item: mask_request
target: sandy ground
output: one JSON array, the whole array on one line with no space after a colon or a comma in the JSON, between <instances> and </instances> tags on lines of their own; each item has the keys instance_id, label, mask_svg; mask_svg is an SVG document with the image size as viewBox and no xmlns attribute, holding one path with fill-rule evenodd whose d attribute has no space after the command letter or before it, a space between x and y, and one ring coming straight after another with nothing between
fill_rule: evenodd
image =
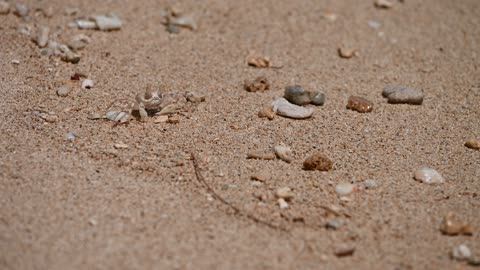
<instances>
[{"instance_id":1,"label":"sandy ground","mask_svg":"<svg viewBox=\"0 0 480 270\"><path fill-rule=\"evenodd\" d=\"M372 1L337 0L323 1L183 1L177 4L187 13L192 12L200 23L197 31L182 30L178 35L168 34L161 22L160 11L174 2L164 1L68 1L26 1L29 6L53 7L54 14L50 19L36 13L28 23L13 15L0 15L0 269L417 269L467 269L472 266L451 259L449 255L454 246L464 243L480 257L480 152L464 147L465 139L480 136L480 2L476 0L407 0L388 10L375 9ZM112 126L112 121L87 119L92 113L104 113L109 104L117 98L131 98L149 85L164 85L171 91L195 91L206 95L206 100L177 124L155 123L153 116L144 123L134 119L127 125ZM292 83L326 92L326 105L315 108L314 116L306 121L276 117L273 121L257 118L257 112ZM29 36L19 34L18 25L48 25L57 41L66 42L74 34L85 33L93 40L81 53L81 62L75 65L63 62L57 57L44 57ZM125 23L120 31L109 32L69 29L66 25L75 18L64 15L65 7L79 7L80 15L115 12ZM402 84L423 90L426 95L422 106L388 104L380 93L386 84ZM197 152L205 180L223 197L241 210L283 228L288 232L270 228L234 212L212 196L196 179L190 151ZM442 216L451 211L476 227L473 236L445 236L438 231ZM291 164L278 160L246 160L246 153L251 150L267 150L281 143L288 145L294 152L295 159ZM91 90L82 90L79 85L66 97L58 97L54 92L77 71L86 73L96 84ZM333 189L338 182L353 182L359 185L367 178L375 179L379 186L373 189L361 189L347 201L340 200ZM317 150L334 160L334 170L327 172L302 171L302 161ZM447 180L439 185L422 184L412 178L413 170L423 166L435 167ZM246 66L245 57L249 50L256 50L284 67L280 69L259 69ZM374 112L363 114L344 109L349 95L360 95L374 102ZM251 94L243 89L243 81L264 74L272 83L272 90ZM272 194L278 187L290 186L296 195L286 210L280 210ZM345 225L337 230L326 230L325 225L331 218L323 207L332 205L340 207ZM262 186L252 186L251 175L265 169L272 177ZM359 57L341 59L337 53L339 45L359 49ZM47 123L31 114L35 111L55 112L59 119L54 123ZM336 257L333 252L341 244L356 247L353 256ZM327 11L339 15L334 23L321 17ZM71 131L82 136L71 142L64 138ZM366 23L371 20L383 23L375 30ZM114 143L126 143L129 149L114 149ZM268 199L263 204L253 195L264 194Z\"/></svg>"}]
</instances>

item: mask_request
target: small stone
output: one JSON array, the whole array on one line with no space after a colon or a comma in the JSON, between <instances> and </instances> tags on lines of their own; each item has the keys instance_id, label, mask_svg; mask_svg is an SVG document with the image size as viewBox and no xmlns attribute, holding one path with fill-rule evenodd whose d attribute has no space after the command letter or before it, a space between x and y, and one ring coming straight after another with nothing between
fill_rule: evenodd
<instances>
[{"instance_id":1,"label":"small stone","mask_svg":"<svg viewBox=\"0 0 480 270\"><path fill-rule=\"evenodd\" d=\"M269 59L266 57L262 57L264 56L257 55L255 51L251 51L247 57L246 56L246 61L249 66L251 66L259 68L266 68L271 67L271 63Z\"/></svg>"},{"instance_id":2,"label":"small stone","mask_svg":"<svg viewBox=\"0 0 480 270\"><path fill-rule=\"evenodd\" d=\"M114 15L93 15L95 16L90 16L90 20L95 22L99 30L106 31L118 30L122 27L122 23L119 18Z\"/></svg>"},{"instance_id":3,"label":"small stone","mask_svg":"<svg viewBox=\"0 0 480 270\"><path fill-rule=\"evenodd\" d=\"M322 106L325 102L325 97L324 93L318 92L309 92L311 101L311 104L318 106Z\"/></svg>"},{"instance_id":4,"label":"small stone","mask_svg":"<svg viewBox=\"0 0 480 270\"><path fill-rule=\"evenodd\" d=\"M177 124L181 121L180 120L179 116L175 115L174 116L170 116L167 121L167 123L173 124Z\"/></svg>"},{"instance_id":5,"label":"small stone","mask_svg":"<svg viewBox=\"0 0 480 270\"><path fill-rule=\"evenodd\" d=\"M254 81L250 81L246 80L244 83L244 89L250 92L265 91L270 89L270 84L267 78L263 76L259 76L261 77L257 77Z\"/></svg>"},{"instance_id":6,"label":"small stone","mask_svg":"<svg viewBox=\"0 0 480 270\"><path fill-rule=\"evenodd\" d=\"M65 139L68 140L73 140L78 137L80 137L77 133L73 132L69 132L69 133L65 135Z\"/></svg>"},{"instance_id":7,"label":"small stone","mask_svg":"<svg viewBox=\"0 0 480 270\"><path fill-rule=\"evenodd\" d=\"M168 121L168 116L166 115L160 115L162 116L155 117L154 123L164 123Z\"/></svg>"},{"instance_id":8,"label":"small stone","mask_svg":"<svg viewBox=\"0 0 480 270\"><path fill-rule=\"evenodd\" d=\"M284 200L286 199L280 198L277 201L277 202L279 205L280 209L285 209L289 207L289 204Z\"/></svg>"},{"instance_id":9,"label":"small stone","mask_svg":"<svg viewBox=\"0 0 480 270\"><path fill-rule=\"evenodd\" d=\"M82 49L86 47L91 41L91 39L87 36L84 34L78 34L73 37L71 41L67 44L72 50L77 51Z\"/></svg>"},{"instance_id":10,"label":"small stone","mask_svg":"<svg viewBox=\"0 0 480 270\"><path fill-rule=\"evenodd\" d=\"M465 146L472 149L476 150L480 150L480 140L478 139L469 139L465 142Z\"/></svg>"},{"instance_id":11,"label":"small stone","mask_svg":"<svg viewBox=\"0 0 480 270\"><path fill-rule=\"evenodd\" d=\"M433 184L444 183L445 181L441 174L435 170L431 168L424 167L419 169L418 169L414 172L414 176L415 180L428 184Z\"/></svg>"},{"instance_id":12,"label":"small stone","mask_svg":"<svg viewBox=\"0 0 480 270\"><path fill-rule=\"evenodd\" d=\"M166 26L166 30L167 32L172 34L176 34L180 33L180 29L177 25L170 23L169 22Z\"/></svg>"},{"instance_id":13,"label":"small stone","mask_svg":"<svg viewBox=\"0 0 480 270\"><path fill-rule=\"evenodd\" d=\"M91 226L96 226L97 225L97 221L95 219L91 218L90 220L89 218L88 224Z\"/></svg>"},{"instance_id":14,"label":"small stone","mask_svg":"<svg viewBox=\"0 0 480 270\"><path fill-rule=\"evenodd\" d=\"M27 6L21 3L16 3L15 6L15 10L14 14L20 17L24 17L28 16L30 10L29 9Z\"/></svg>"},{"instance_id":15,"label":"small stone","mask_svg":"<svg viewBox=\"0 0 480 270\"><path fill-rule=\"evenodd\" d=\"M258 112L258 117L261 118L268 118L269 120L273 120L275 116L275 114L271 106L266 106L268 107L265 107Z\"/></svg>"},{"instance_id":16,"label":"small stone","mask_svg":"<svg viewBox=\"0 0 480 270\"><path fill-rule=\"evenodd\" d=\"M276 190L275 195L277 198L281 198L287 201L291 200L294 196L293 191L288 187L283 187Z\"/></svg>"},{"instance_id":17,"label":"small stone","mask_svg":"<svg viewBox=\"0 0 480 270\"><path fill-rule=\"evenodd\" d=\"M63 97L67 96L70 92L72 88L68 85L63 85L59 87L56 92L58 96Z\"/></svg>"},{"instance_id":18,"label":"small stone","mask_svg":"<svg viewBox=\"0 0 480 270\"><path fill-rule=\"evenodd\" d=\"M461 234L466 235L473 235L473 226L468 223L464 222L460 222L457 220L452 212L449 212L442 220L442 222L440 226L440 230L443 234L448 235L457 235Z\"/></svg>"},{"instance_id":19,"label":"small stone","mask_svg":"<svg viewBox=\"0 0 480 270\"><path fill-rule=\"evenodd\" d=\"M464 261L469 259L472 255L472 253L470 249L465 244L461 244L453 249L451 254L452 258L458 261Z\"/></svg>"},{"instance_id":20,"label":"small stone","mask_svg":"<svg viewBox=\"0 0 480 270\"><path fill-rule=\"evenodd\" d=\"M394 104L401 104L401 103L417 105L421 105L423 101L424 95L422 91L407 87L403 86L385 86L382 95L387 98L389 103Z\"/></svg>"},{"instance_id":21,"label":"small stone","mask_svg":"<svg viewBox=\"0 0 480 270\"><path fill-rule=\"evenodd\" d=\"M117 149L127 149L128 147L128 145L126 144L120 143L116 143L118 144L114 144L114 148Z\"/></svg>"},{"instance_id":22,"label":"small stone","mask_svg":"<svg viewBox=\"0 0 480 270\"><path fill-rule=\"evenodd\" d=\"M56 47L59 51L61 56L61 58L63 61L71 63L76 64L80 61L80 55L77 54L70 50L68 46L63 44Z\"/></svg>"},{"instance_id":23,"label":"small stone","mask_svg":"<svg viewBox=\"0 0 480 270\"><path fill-rule=\"evenodd\" d=\"M341 58L343 58L347 59L351 58L355 56L358 56L358 51L355 49L351 48L347 48L339 47L338 49L338 53Z\"/></svg>"},{"instance_id":24,"label":"small stone","mask_svg":"<svg viewBox=\"0 0 480 270\"><path fill-rule=\"evenodd\" d=\"M251 180L263 182L265 182L271 179L271 174L270 172L265 170L266 171L261 171L256 173L251 176Z\"/></svg>"},{"instance_id":25,"label":"small stone","mask_svg":"<svg viewBox=\"0 0 480 270\"><path fill-rule=\"evenodd\" d=\"M38 29L37 34L34 40L35 43L41 48L45 47L48 43L49 35L49 28L45 26L40 26Z\"/></svg>"},{"instance_id":26,"label":"small stone","mask_svg":"<svg viewBox=\"0 0 480 270\"><path fill-rule=\"evenodd\" d=\"M370 21L370 19L367 23L369 26L375 29L376 29L380 28L382 24L378 22L374 21Z\"/></svg>"},{"instance_id":27,"label":"small stone","mask_svg":"<svg viewBox=\"0 0 480 270\"><path fill-rule=\"evenodd\" d=\"M8 14L10 10L10 6L8 2L4 1L0 1L0 15Z\"/></svg>"},{"instance_id":28,"label":"small stone","mask_svg":"<svg viewBox=\"0 0 480 270\"><path fill-rule=\"evenodd\" d=\"M251 151L247 153L247 159L256 159L267 160L271 160L275 159L276 155L274 153L268 152L269 153L258 151Z\"/></svg>"},{"instance_id":29,"label":"small stone","mask_svg":"<svg viewBox=\"0 0 480 270\"><path fill-rule=\"evenodd\" d=\"M303 165L303 169L306 170L310 170L327 171L331 170L333 167L333 162L321 153L318 152L313 154L304 161Z\"/></svg>"},{"instance_id":30,"label":"small stone","mask_svg":"<svg viewBox=\"0 0 480 270\"><path fill-rule=\"evenodd\" d=\"M87 89L91 89L94 85L94 84L93 80L89 79L86 79L82 81L81 88L86 90Z\"/></svg>"},{"instance_id":31,"label":"small stone","mask_svg":"<svg viewBox=\"0 0 480 270\"><path fill-rule=\"evenodd\" d=\"M376 0L374 4L375 6L375 7L384 9L388 9L392 7L393 7L393 2L392 2L388 0Z\"/></svg>"},{"instance_id":32,"label":"small stone","mask_svg":"<svg viewBox=\"0 0 480 270\"><path fill-rule=\"evenodd\" d=\"M343 226L343 221L339 219L330 219L332 220L328 220L325 226L327 229L336 230Z\"/></svg>"},{"instance_id":33,"label":"small stone","mask_svg":"<svg viewBox=\"0 0 480 270\"><path fill-rule=\"evenodd\" d=\"M288 163L291 163L293 160L293 154L290 148L286 146L282 145L278 145L273 148L276 156L280 159Z\"/></svg>"},{"instance_id":34,"label":"small stone","mask_svg":"<svg viewBox=\"0 0 480 270\"><path fill-rule=\"evenodd\" d=\"M362 113L372 112L373 108L373 103L366 99L362 97L356 96L350 96L348 100L346 108L352 110Z\"/></svg>"},{"instance_id":35,"label":"small stone","mask_svg":"<svg viewBox=\"0 0 480 270\"><path fill-rule=\"evenodd\" d=\"M309 93L306 92L302 86L298 85L294 85L290 86L286 86L284 94L284 98L290 102L297 105L304 105L309 104L311 103L311 99Z\"/></svg>"},{"instance_id":36,"label":"small stone","mask_svg":"<svg viewBox=\"0 0 480 270\"><path fill-rule=\"evenodd\" d=\"M93 21L80 19L75 21L78 27L78 28L83 29L93 29L97 28L97 24Z\"/></svg>"},{"instance_id":37,"label":"small stone","mask_svg":"<svg viewBox=\"0 0 480 270\"><path fill-rule=\"evenodd\" d=\"M11 63L15 65L19 65L20 63L21 62L17 59L13 59L12 61L11 59Z\"/></svg>"},{"instance_id":38,"label":"small stone","mask_svg":"<svg viewBox=\"0 0 480 270\"><path fill-rule=\"evenodd\" d=\"M337 184L335 188L335 192L340 196L346 196L350 194L356 190L356 186L354 184L346 183L339 183L341 184Z\"/></svg>"},{"instance_id":39,"label":"small stone","mask_svg":"<svg viewBox=\"0 0 480 270\"><path fill-rule=\"evenodd\" d=\"M336 247L335 246L334 252L335 256L340 257L350 256L354 254L355 250L355 247L351 245L343 244L341 244Z\"/></svg>"},{"instance_id":40,"label":"small stone","mask_svg":"<svg viewBox=\"0 0 480 270\"><path fill-rule=\"evenodd\" d=\"M42 119L49 123L55 123L57 121L58 117L56 115L46 114L48 115L44 115L43 114Z\"/></svg>"},{"instance_id":41,"label":"small stone","mask_svg":"<svg viewBox=\"0 0 480 270\"><path fill-rule=\"evenodd\" d=\"M367 179L365 180L364 181L365 187L368 188L374 188L378 186L377 182L375 180L371 179Z\"/></svg>"},{"instance_id":42,"label":"small stone","mask_svg":"<svg viewBox=\"0 0 480 270\"><path fill-rule=\"evenodd\" d=\"M281 116L296 119L303 119L310 118L313 114L315 109L311 108L306 108L293 104L289 103L285 98L278 98L272 103L273 107L273 111L277 114Z\"/></svg>"}]
</instances>

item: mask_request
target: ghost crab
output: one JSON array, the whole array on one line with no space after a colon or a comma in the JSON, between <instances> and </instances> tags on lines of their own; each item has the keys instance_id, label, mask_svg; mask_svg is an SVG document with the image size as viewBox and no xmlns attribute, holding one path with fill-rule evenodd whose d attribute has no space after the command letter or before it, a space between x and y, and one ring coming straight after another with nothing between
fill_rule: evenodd
<instances>
[{"instance_id":1,"label":"ghost crab","mask_svg":"<svg viewBox=\"0 0 480 270\"><path fill-rule=\"evenodd\" d=\"M200 102L205 100L205 98L198 96L191 92L181 93L166 93L159 89L152 89L151 87L147 87L146 91L137 95L134 100L126 99L119 99L113 102L109 107L106 114L107 118L119 124L125 123L129 121L134 112L138 111L141 122L145 122L149 114L162 115L175 114L184 111L188 109L186 105L188 101L194 103Z\"/></svg>"}]
</instances>

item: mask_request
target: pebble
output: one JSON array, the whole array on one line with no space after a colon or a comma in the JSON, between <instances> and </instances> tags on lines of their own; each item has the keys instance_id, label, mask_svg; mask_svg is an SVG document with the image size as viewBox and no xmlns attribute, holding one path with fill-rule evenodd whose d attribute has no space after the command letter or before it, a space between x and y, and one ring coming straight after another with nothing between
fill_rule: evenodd
<instances>
[{"instance_id":1,"label":"pebble","mask_svg":"<svg viewBox=\"0 0 480 270\"><path fill-rule=\"evenodd\" d=\"M91 41L91 39L87 36L84 34L78 34L73 37L71 41L69 41L67 45L73 50L76 51L80 50L86 47Z\"/></svg>"},{"instance_id":2,"label":"pebble","mask_svg":"<svg viewBox=\"0 0 480 270\"><path fill-rule=\"evenodd\" d=\"M275 195L278 199L279 198L283 199L287 201L291 200L294 196L293 191L288 187L283 187L276 190Z\"/></svg>"},{"instance_id":3,"label":"pebble","mask_svg":"<svg viewBox=\"0 0 480 270\"><path fill-rule=\"evenodd\" d=\"M367 179L365 180L364 181L365 187L368 188L374 188L378 186L377 182L375 180L371 179Z\"/></svg>"},{"instance_id":4,"label":"pebble","mask_svg":"<svg viewBox=\"0 0 480 270\"><path fill-rule=\"evenodd\" d=\"M63 97L67 96L71 91L73 89L68 85L63 85L59 87L56 92L58 96Z\"/></svg>"},{"instance_id":5,"label":"pebble","mask_svg":"<svg viewBox=\"0 0 480 270\"><path fill-rule=\"evenodd\" d=\"M90 16L90 20L94 21L99 30L106 31L118 30L122 27L122 23L120 19L117 16L113 15L97 15L93 16Z\"/></svg>"},{"instance_id":6,"label":"pebble","mask_svg":"<svg viewBox=\"0 0 480 270\"><path fill-rule=\"evenodd\" d=\"M266 57L262 57L264 56L257 55L255 51L251 51L246 58L246 61L249 66L251 66L259 68L266 68L271 67L271 63L269 59Z\"/></svg>"},{"instance_id":7,"label":"pebble","mask_svg":"<svg viewBox=\"0 0 480 270\"><path fill-rule=\"evenodd\" d=\"M116 143L118 144L114 144L114 148L117 149L127 149L128 147L128 145L126 144L120 143Z\"/></svg>"},{"instance_id":8,"label":"pebble","mask_svg":"<svg viewBox=\"0 0 480 270\"><path fill-rule=\"evenodd\" d=\"M251 180L263 182L265 182L271 179L271 175L270 172L265 170L266 171L261 171L256 173L251 176Z\"/></svg>"},{"instance_id":9,"label":"pebble","mask_svg":"<svg viewBox=\"0 0 480 270\"><path fill-rule=\"evenodd\" d=\"M341 245L336 246L334 250L334 254L338 257L342 257L349 256L353 255L355 251L355 247L351 245L343 244L339 244Z\"/></svg>"},{"instance_id":10,"label":"pebble","mask_svg":"<svg viewBox=\"0 0 480 270\"><path fill-rule=\"evenodd\" d=\"M10 6L8 2L4 1L0 1L0 14L8 14L10 10Z\"/></svg>"},{"instance_id":11,"label":"pebble","mask_svg":"<svg viewBox=\"0 0 480 270\"><path fill-rule=\"evenodd\" d=\"M257 77L255 80L251 81L247 80L244 82L244 88L245 90L250 92L265 91L270 89L270 84L267 78L263 76L259 76L261 77Z\"/></svg>"},{"instance_id":12,"label":"pebble","mask_svg":"<svg viewBox=\"0 0 480 270\"><path fill-rule=\"evenodd\" d=\"M355 49L351 48L347 48L339 47L338 49L338 53L341 58L349 59L353 57L358 55L358 51Z\"/></svg>"},{"instance_id":13,"label":"pebble","mask_svg":"<svg viewBox=\"0 0 480 270\"><path fill-rule=\"evenodd\" d=\"M457 235L461 234L466 235L472 235L473 233L473 228L469 223L465 222L460 222L457 220L452 212L449 212L442 220L442 222L440 226L440 230L443 234L448 235Z\"/></svg>"},{"instance_id":14,"label":"pebble","mask_svg":"<svg viewBox=\"0 0 480 270\"><path fill-rule=\"evenodd\" d=\"M58 45L57 48L58 49L61 56L61 58L63 61L71 63L76 64L80 61L80 55L77 54L70 50L68 46L61 44L63 45Z\"/></svg>"},{"instance_id":15,"label":"pebble","mask_svg":"<svg viewBox=\"0 0 480 270\"><path fill-rule=\"evenodd\" d=\"M286 86L284 94L285 99L294 104L299 105L303 105L310 104L311 101L309 93L306 92L302 86L298 85L294 85L290 86Z\"/></svg>"},{"instance_id":16,"label":"pebble","mask_svg":"<svg viewBox=\"0 0 480 270\"><path fill-rule=\"evenodd\" d=\"M293 160L293 154L290 148L286 146L282 145L278 145L273 148L273 149L276 156L280 159L288 163L291 163Z\"/></svg>"},{"instance_id":17,"label":"pebble","mask_svg":"<svg viewBox=\"0 0 480 270\"><path fill-rule=\"evenodd\" d=\"M271 160L275 159L276 155L274 153L268 152L269 153L258 151L251 151L247 153L247 159L256 159L267 160Z\"/></svg>"},{"instance_id":18,"label":"pebble","mask_svg":"<svg viewBox=\"0 0 480 270\"><path fill-rule=\"evenodd\" d=\"M472 253L470 249L465 244L461 244L453 249L451 254L453 259L460 261L468 260L472 255Z\"/></svg>"},{"instance_id":19,"label":"pebble","mask_svg":"<svg viewBox=\"0 0 480 270\"><path fill-rule=\"evenodd\" d=\"M356 186L354 184L346 183L339 183L341 184L337 184L335 188L335 192L340 196L346 196L350 194L356 190Z\"/></svg>"},{"instance_id":20,"label":"pebble","mask_svg":"<svg viewBox=\"0 0 480 270\"><path fill-rule=\"evenodd\" d=\"M372 112L373 108L373 103L370 101L362 97L356 96L350 96L348 100L346 108L352 110L362 113Z\"/></svg>"},{"instance_id":21,"label":"pebble","mask_svg":"<svg viewBox=\"0 0 480 270\"><path fill-rule=\"evenodd\" d=\"M80 19L81 20L76 20L76 25L81 29L93 29L97 28L97 24L93 21Z\"/></svg>"},{"instance_id":22,"label":"pebble","mask_svg":"<svg viewBox=\"0 0 480 270\"><path fill-rule=\"evenodd\" d=\"M94 85L94 84L93 80L89 79L86 79L82 81L81 88L84 89L91 89Z\"/></svg>"},{"instance_id":23,"label":"pebble","mask_svg":"<svg viewBox=\"0 0 480 270\"><path fill-rule=\"evenodd\" d=\"M48 44L49 32L49 28L45 26L40 26L37 31L37 34L35 38L34 39L35 43L41 48L43 48Z\"/></svg>"},{"instance_id":24,"label":"pebble","mask_svg":"<svg viewBox=\"0 0 480 270\"><path fill-rule=\"evenodd\" d=\"M204 102L206 100L206 96L205 95L201 95L195 92L187 92L186 91L185 96L187 100L188 101L192 103L197 103Z\"/></svg>"},{"instance_id":25,"label":"pebble","mask_svg":"<svg viewBox=\"0 0 480 270\"><path fill-rule=\"evenodd\" d=\"M15 10L14 14L20 17L24 17L28 16L30 10L29 9L26 5L20 3L16 3L15 6Z\"/></svg>"},{"instance_id":26,"label":"pebble","mask_svg":"<svg viewBox=\"0 0 480 270\"><path fill-rule=\"evenodd\" d=\"M273 107L273 111L277 114L281 116L296 119L303 119L310 118L313 114L315 109L311 108L306 108L293 104L289 103L285 98L278 98L272 103Z\"/></svg>"},{"instance_id":27,"label":"pebble","mask_svg":"<svg viewBox=\"0 0 480 270\"><path fill-rule=\"evenodd\" d=\"M414 173L414 178L418 181L428 184L433 184L444 183L445 181L441 174L437 171L436 170L431 168L423 167L424 168L417 169Z\"/></svg>"},{"instance_id":28,"label":"pebble","mask_svg":"<svg viewBox=\"0 0 480 270\"><path fill-rule=\"evenodd\" d=\"M21 64L19 63L21 62L17 59L13 59L12 61L11 59L11 63L17 65Z\"/></svg>"},{"instance_id":29,"label":"pebble","mask_svg":"<svg viewBox=\"0 0 480 270\"><path fill-rule=\"evenodd\" d=\"M343 226L343 221L339 219L330 219L332 220L328 220L325 226L328 229L336 230Z\"/></svg>"},{"instance_id":30,"label":"pebble","mask_svg":"<svg viewBox=\"0 0 480 270\"><path fill-rule=\"evenodd\" d=\"M286 199L281 198L280 197L277 201L279 205L280 209L285 209L289 207L289 204L284 200Z\"/></svg>"},{"instance_id":31,"label":"pebble","mask_svg":"<svg viewBox=\"0 0 480 270\"><path fill-rule=\"evenodd\" d=\"M422 91L404 86L385 86L383 90L382 95L387 98L389 103L394 104L402 104L402 103L406 104L421 105L423 101L424 97L424 93Z\"/></svg>"},{"instance_id":32,"label":"pebble","mask_svg":"<svg viewBox=\"0 0 480 270\"><path fill-rule=\"evenodd\" d=\"M304 161L303 166L304 170L310 170L327 171L331 170L333 167L333 162L324 155L318 152L313 154Z\"/></svg>"},{"instance_id":33,"label":"pebble","mask_svg":"<svg viewBox=\"0 0 480 270\"><path fill-rule=\"evenodd\" d=\"M65 139L68 140L73 140L78 137L80 137L77 133L73 132L69 132L69 133L65 135Z\"/></svg>"},{"instance_id":34,"label":"pebble","mask_svg":"<svg viewBox=\"0 0 480 270\"><path fill-rule=\"evenodd\" d=\"M169 22L166 26L166 30L167 32L172 34L176 34L180 33L180 30L178 26L174 24L170 23Z\"/></svg>"},{"instance_id":35,"label":"pebble","mask_svg":"<svg viewBox=\"0 0 480 270\"><path fill-rule=\"evenodd\" d=\"M154 123L164 123L168 121L168 116L166 115L163 115L156 117L154 121Z\"/></svg>"},{"instance_id":36,"label":"pebble","mask_svg":"<svg viewBox=\"0 0 480 270\"><path fill-rule=\"evenodd\" d=\"M469 139L465 142L465 146L472 149L476 150L480 150L480 140L478 139Z\"/></svg>"},{"instance_id":37,"label":"pebble","mask_svg":"<svg viewBox=\"0 0 480 270\"><path fill-rule=\"evenodd\" d=\"M378 22L369 20L367 23L369 26L375 29L376 29L380 28L382 24Z\"/></svg>"},{"instance_id":38,"label":"pebble","mask_svg":"<svg viewBox=\"0 0 480 270\"><path fill-rule=\"evenodd\" d=\"M316 92L310 92L311 104L318 106L322 106L325 102L325 97L324 93Z\"/></svg>"},{"instance_id":39,"label":"pebble","mask_svg":"<svg viewBox=\"0 0 480 270\"><path fill-rule=\"evenodd\" d=\"M374 4L375 6L375 7L379 8L388 9L392 7L393 7L393 2L392 2L388 0L376 0Z\"/></svg>"},{"instance_id":40,"label":"pebble","mask_svg":"<svg viewBox=\"0 0 480 270\"><path fill-rule=\"evenodd\" d=\"M258 117L261 118L268 118L269 120L273 120L275 116L275 114L271 106L269 106L262 108L258 113Z\"/></svg>"}]
</instances>

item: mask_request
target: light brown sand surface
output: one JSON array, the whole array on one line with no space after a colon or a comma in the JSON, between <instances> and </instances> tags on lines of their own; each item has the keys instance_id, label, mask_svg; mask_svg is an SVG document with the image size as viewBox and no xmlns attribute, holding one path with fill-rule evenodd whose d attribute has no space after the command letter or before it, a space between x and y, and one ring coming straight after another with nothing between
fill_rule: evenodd
<instances>
[{"instance_id":1,"label":"light brown sand surface","mask_svg":"<svg viewBox=\"0 0 480 270\"><path fill-rule=\"evenodd\" d=\"M372 1L272 1L182 1L176 4L187 13L193 13L200 27L195 31L183 29L177 35L166 33L159 13L174 2L146 0L98 1L25 1L32 8L36 5L54 8L51 19L33 12L29 23L11 13L0 17L0 269L469 269L468 264L450 259L451 250L463 242L480 258L480 152L464 147L465 139L480 137L480 1L407 0L386 11L375 8ZM89 120L89 114L103 113L116 98L132 98L150 85L165 85L170 91L195 91L207 97L193 112L180 116L179 124L155 123L153 116L143 123L134 118L129 124L114 126L107 120ZM278 117L271 121L257 117L257 112L282 93L285 86L295 84L326 93L326 101L309 120L296 120ZM85 33L93 40L82 52L79 64L67 64L56 57L44 57L29 36L18 33L19 25L49 25L51 38L64 43L77 33ZM75 16L64 16L65 7L79 7L79 15L115 12L124 23L120 31L105 32L67 28ZM381 94L384 85L405 85L425 91L425 98L421 106L388 104ZM242 216L212 197L196 178L190 154L197 153L205 180L225 199L245 212L289 231L274 230ZM439 230L440 220L450 211L474 226L474 236L443 236ZM268 150L282 142L293 150L295 161L245 159L249 150ZM349 201L341 201L333 189L337 183L353 182L362 187L363 179L376 179L378 188L358 190ZM80 70L96 83L92 89L82 90L77 82L68 97L58 97L54 91ZM302 170L302 161L317 150L334 161L334 170L326 172ZM413 180L413 170L425 166L437 169L447 181L443 184L428 185ZM245 65L245 58L251 49L267 56L282 69L259 69ZM372 113L361 114L345 108L349 95L360 95L375 103ZM322 206L339 205L345 225L337 230L326 230L325 225L330 218ZM270 91L251 93L243 90L243 81L264 75L272 84ZM287 209L280 210L273 195L277 187L292 187L295 196ZM336 52L339 46L357 48L359 56L342 60ZM49 124L31 114L35 111L55 112L59 120ZM272 178L260 186L252 186L251 175L263 170ZM342 244L356 247L353 255L340 258L333 251ZM327 11L339 16L333 23L321 17ZM367 25L369 19L383 24L377 30ZM73 141L64 139L70 131L81 135ZM128 144L128 149L114 149L116 143ZM268 197L264 203L255 198L258 193Z\"/></svg>"}]
</instances>

